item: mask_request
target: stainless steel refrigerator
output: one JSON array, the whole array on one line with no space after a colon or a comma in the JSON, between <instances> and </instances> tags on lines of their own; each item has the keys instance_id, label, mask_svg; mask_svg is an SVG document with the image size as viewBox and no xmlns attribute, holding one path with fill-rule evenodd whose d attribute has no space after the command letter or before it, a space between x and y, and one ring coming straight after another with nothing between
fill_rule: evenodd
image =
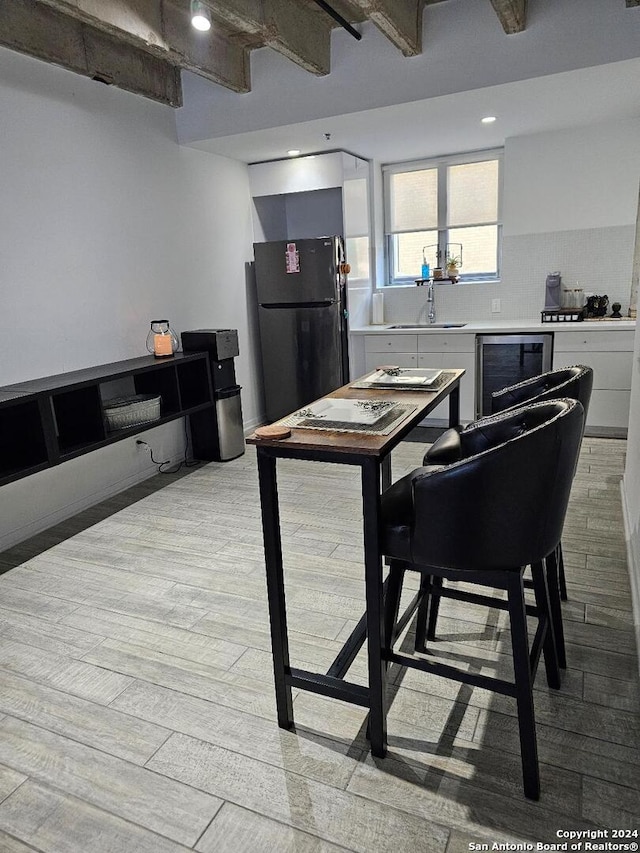
<instances>
[{"instance_id":1,"label":"stainless steel refrigerator","mask_svg":"<svg viewBox=\"0 0 640 853\"><path fill-rule=\"evenodd\" d=\"M346 283L341 267L345 260L343 239L333 236L324 238L254 243L255 268L262 361L267 419L272 422L298 409L348 382L348 357Z\"/></svg>"}]
</instances>

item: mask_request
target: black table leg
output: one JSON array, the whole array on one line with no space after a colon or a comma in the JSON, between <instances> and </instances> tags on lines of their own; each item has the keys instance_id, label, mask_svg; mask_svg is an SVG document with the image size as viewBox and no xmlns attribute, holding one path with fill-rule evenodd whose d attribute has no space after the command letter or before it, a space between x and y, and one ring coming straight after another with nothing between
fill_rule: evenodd
<instances>
[{"instance_id":1,"label":"black table leg","mask_svg":"<svg viewBox=\"0 0 640 853\"><path fill-rule=\"evenodd\" d=\"M460 422L459 411L460 389L458 384L449 394L449 426L450 428L459 426Z\"/></svg>"},{"instance_id":2,"label":"black table leg","mask_svg":"<svg viewBox=\"0 0 640 853\"><path fill-rule=\"evenodd\" d=\"M380 462L373 458L365 458L362 464L362 481L366 602L369 690L369 734L372 754L377 757L384 757L387 749L386 708L386 668L382 653L384 645L383 578L379 541Z\"/></svg>"},{"instance_id":3,"label":"black table leg","mask_svg":"<svg viewBox=\"0 0 640 853\"><path fill-rule=\"evenodd\" d=\"M276 698L278 723L280 727L290 729L294 725L291 686L287 677L290 671L290 667L282 554L276 470L276 459L257 447L257 458L264 543L266 574Z\"/></svg>"},{"instance_id":4,"label":"black table leg","mask_svg":"<svg viewBox=\"0 0 640 853\"><path fill-rule=\"evenodd\" d=\"M391 465L391 454L389 453L383 458L382 463L382 490L383 492L390 487L392 478Z\"/></svg>"}]
</instances>

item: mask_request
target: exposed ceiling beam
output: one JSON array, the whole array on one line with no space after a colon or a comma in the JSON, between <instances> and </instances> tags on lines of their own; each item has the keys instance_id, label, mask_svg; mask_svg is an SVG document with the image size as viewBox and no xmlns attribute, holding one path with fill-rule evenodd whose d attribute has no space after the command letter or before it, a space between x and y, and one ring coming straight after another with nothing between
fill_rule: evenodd
<instances>
[{"instance_id":1,"label":"exposed ceiling beam","mask_svg":"<svg viewBox=\"0 0 640 853\"><path fill-rule=\"evenodd\" d=\"M190 26L189 3L182 0L39 0L39 2L80 21L175 65L186 68L212 81L238 92L250 91L249 62L245 46L230 42L219 33L212 30L204 38Z\"/></svg>"},{"instance_id":2,"label":"exposed ceiling beam","mask_svg":"<svg viewBox=\"0 0 640 853\"><path fill-rule=\"evenodd\" d=\"M0 3L0 44L20 52L60 66L77 73L175 107L182 105L182 95L179 70L172 64L153 56L133 45L125 43L85 25L78 20L71 18L33 0L13 0L9 3Z\"/></svg>"},{"instance_id":3,"label":"exposed ceiling beam","mask_svg":"<svg viewBox=\"0 0 640 853\"><path fill-rule=\"evenodd\" d=\"M526 28L527 0L491 0L492 5L506 34L513 34L523 32Z\"/></svg>"},{"instance_id":4,"label":"exposed ceiling beam","mask_svg":"<svg viewBox=\"0 0 640 853\"><path fill-rule=\"evenodd\" d=\"M88 74L91 78L161 102L173 107L182 106L182 93L180 69L171 63L99 31L83 26L83 34Z\"/></svg>"},{"instance_id":5,"label":"exposed ceiling beam","mask_svg":"<svg viewBox=\"0 0 640 853\"><path fill-rule=\"evenodd\" d=\"M236 92L245 93L251 91L249 51L244 44L229 39L226 33L218 32L215 27L205 33L198 32L191 26L189 4L181 0L162 0L164 27L163 33L170 46L169 51L180 66Z\"/></svg>"},{"instance_id":6,"label":"exposed ceiling beam","mask_svg":"<svg viewBox=\"0 0 640 853\"><path fill-rule=\"evenodd\" d=\"M167 50L167 45L162 35L162 13L161 4L152 0L79 0L39 0L39 2L120 38L127 37L132 41L148 47L152 46Z\"/></svg>"},{"instance_id":7,"label":"exposed ceiling beam","mask_svg":"<svg viewBox=\"0 0 640 853\"><path fill-rule=\"evenodd\" d=\"M352 0L352 4L360 10L375 23L378 28L398 47L405 56L416 56L422 52L422 16L424 0Z\"/></svg>"},{"instance_id":8,"label":"exposed ceiling beam","mask_svg":"<svg viewBox=\"0 0 640 853\"><path fill-rule=\"evenodd\" d=\"M306 70L317 75L327 75L330 71L330 51L331 21L319 12L292 0L204 0L215 19L243 33L253 36L262 44L279 52Z\"/></svg>"},{"instance_id":9,"label":"exposed ceiling beam","mask_svg":"<svg viewBox=\"0 0 640 853\"><path fill-rule=\"evenodd\" d=\"M331 45L331 24L321 14L307 9L296 4L291 4L289 0L264 0L265 14L265 44L281 53L307 70L318 75L327 75L330 71Z\"/></svg>"}]
</instances>

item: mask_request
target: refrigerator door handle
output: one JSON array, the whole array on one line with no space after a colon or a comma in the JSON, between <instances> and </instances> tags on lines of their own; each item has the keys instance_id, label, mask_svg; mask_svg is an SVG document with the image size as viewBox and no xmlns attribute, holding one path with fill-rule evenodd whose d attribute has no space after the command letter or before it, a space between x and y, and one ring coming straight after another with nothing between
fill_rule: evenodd
<instances>
[{"instance_id":1,"label":"refrigerator door handle","mask_svg":"<svg viewBox=\"0 0 640 853\"><path fill-rule=\"evenodd\" d=\"M261 303L261 307L271 310L272 309L285 309L290 308L294 309L305 308L324 308L336 304L337 300L325 300L321 301L304 302L288 303Z\"/></svg>"}]
</instances>

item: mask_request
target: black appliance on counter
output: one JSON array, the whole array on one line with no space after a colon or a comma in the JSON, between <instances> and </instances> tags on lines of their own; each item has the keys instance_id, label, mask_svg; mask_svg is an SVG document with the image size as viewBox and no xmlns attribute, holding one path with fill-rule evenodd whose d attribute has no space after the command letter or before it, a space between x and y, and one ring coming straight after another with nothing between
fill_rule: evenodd
<instances>
[{"instance_id":1,"label":"black appliance on counter","mask_svg":"<svg viewBox=\"0 0 640 853\"><path fill-rule=\"evenodd\" d=\"M551 370L553 339L553 334L522 334L506 334L480 335L476 337L476 377L477 381L476 398L476 416L480 417L491 414L491 396L493 392Z\"/></svg>"},{"instance_id":2,"label":"black appliance on counter","mask_svg":"<svg viewBox=\"0 0 640 853\"><path fill-rule=\"evenodd\" d=\"M347 324L346 283L341 266L346 261L342 237L332 236L323 238L254 243L255 269L262 362L267 420L272 422L331 392L349 381Z\"/></svg>"},{"instance_id":3,"label":"black appliance on counter","mask_svg":"<svg viewBox=\"0 0 640 853\"><path fill-rule=\"evenodd\" d=\"M236 458L244 453L245 449L242 413L240 395L241 387L236 383L234 359L239 353L237 329L205 329L182 332L181 338L183 352L195 351L208 353L215 405L215 416L213 420L209 410L194 413L190 420L194 458L198 459L224 461Z\"/></svg>"}]
</instances>

